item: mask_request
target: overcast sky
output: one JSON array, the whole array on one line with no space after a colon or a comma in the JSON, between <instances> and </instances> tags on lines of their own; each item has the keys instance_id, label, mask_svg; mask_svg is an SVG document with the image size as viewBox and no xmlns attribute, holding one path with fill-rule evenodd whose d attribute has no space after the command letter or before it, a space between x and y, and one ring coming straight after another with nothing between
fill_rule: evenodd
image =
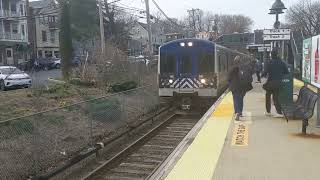
<instances>
[{"instance_id":1,"label":"overcast sky","mask_svg":"<svg viewBox=\"0 0 320 180\"><path fill-rule=\"evenodd\" d=\"M180 18L187 15L187 10L193 8L198 8L206 11L210 11L214 13L223 14L242 14L250 17L254 20L254 24L253 29L257 29L272 28L275 18L274 16L268 14L271 7L275 0L155 0L158 4L163 10L170 17ZM141 8L145 8L143 0L123 0L117 5L122 6L132 6ZM300 0L282 0L287 8L296 3ZM152 12L156 12L156 7L152 4L152 0L150 0L150 4ZM284 15L280 15L280 21L284 22Z\"/></svg>"},{"instance_id":2,"label":"overcast sky","mask_svg":"<svg viewBox=\"0 0 320 180\"><path fill-rule=\"evenodd\" d=\"M254 24L253 29L257 29L272 28L275 19L274 15L269 15L269 10L275 1L276 0L155 0L158 4L169 17L177 18L181 18L187 15L187 9L197 8L201 9L205 11L210 11L214 13L223 14L242 14L250 17L254 20ZM144 0L121 0L117 5L124 7L134 7L142 9L145 9ZM294 4L300 0L282 0L287 8ZM152 0L148 0L150 1L151 11L153 13L157 12L157 8L153 5ZM284 23L285 15L280 15L280 21ZM109 0L110 3L115 0ZM132 13L135 11L131 11Z\"/></svg>"}]
</instances>

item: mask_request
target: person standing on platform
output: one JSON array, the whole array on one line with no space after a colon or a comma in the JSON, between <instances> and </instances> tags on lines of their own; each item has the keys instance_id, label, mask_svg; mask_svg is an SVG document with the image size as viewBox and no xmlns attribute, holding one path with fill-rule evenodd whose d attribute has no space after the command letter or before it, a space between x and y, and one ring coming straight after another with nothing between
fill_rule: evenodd
<instances>
[{"instance_id":1,"label":"person standing on platform","mask_svg":"<svg viewBox=\"0 0 320 180\"><path fill-rule=\"evenodd\" d=\"M284 75L289 73L288 69L286 65L278 56L278 51L279 50L275 49L271 52L271 60L266 64L265 65L265 69L262 75L262 77L266 77L267 75L267 81L263 86L263 87L266 91L266 111L265 115L267 116L271 116L271 95L272 95L277 114L273 116L276 118L281 118L285 116L283 116L281 106L279 100L279 94L281 86L281 81Z\"/></svg>"},{"instance_id":2,"label":"person standing on platform","mask_svg":"<svg viewBox=\"0 0 320 180\"><path fill-rule=\"evenodd\" d=\"M240 116L242 116L243 106L243 102L246 92L252 89L251 81L252 82L249 77L250 75L246 76L246 74L244 74L249 72L247 71L243 71L240 66L241 59L240 56L236 56L233 63L234 65L233 69L231 71L228 76L229 88L232 93L233 97L234 108L235 114L235 120L238 121L240 120ZM252 74L251 73L251 78L252 78Z\"/></svg>"},{"instance_id":3,"label":"person standing on platform","mask_svg":"<svg viewBox=\"0 0 320 180\"><path fill-rule=\"evenodd\" d=\"M258 59L256 62L255 68L257 79L257 83L261 83L261 73L263 68L262 64Z\"/></svg>"}]
</instances>

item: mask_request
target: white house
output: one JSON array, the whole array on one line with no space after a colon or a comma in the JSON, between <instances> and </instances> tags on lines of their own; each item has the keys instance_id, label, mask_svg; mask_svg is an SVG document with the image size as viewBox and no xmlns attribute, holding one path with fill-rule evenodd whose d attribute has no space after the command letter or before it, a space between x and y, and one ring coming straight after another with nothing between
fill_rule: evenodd
<instances>
[{"instance_id":1,"label":"white house","mask_svg":"<svg viewBox=\"0 0 320 180\"><path fill-rule=\"evenodd\" d=\"M25 0L0 0L0 65L13 65L22 62L27 59L28 34L27 31L26 8L26 4Z\"/></svg>"},{"instance_id":2,"label":"white house","mask_svg":"<svg viewBox=\"0 0 320 180\"><path fill-rule=\"evenodd\" d=\"M130 34L131 39L128 44L129 46L129 54L132 55L137 55L146 54L148 45L148 33L147 28L148 28L147 24L141 23L142 22L137 22L133 28L131 29ZM158 54L158 48L166 41L166 37L163 32L161 27L153 22L152 27L152 42L154 54Z\"/></svg>"},{"instance_id":3,"label":"white house","mask_svg":"<svg viewBox=\"0 0 320 180\"><path fill-rule=\"evenodd\" d=\"M32 31L35 33L34 44L35 44L36 54L38 58L51 57L60 57L59 46L59 37L58 12L59 10L57 5L54 0L41 0L37 1L30 2L31 7L34 15L36 17L33 23L34 23Z\"/></svg>"}]
</instances>

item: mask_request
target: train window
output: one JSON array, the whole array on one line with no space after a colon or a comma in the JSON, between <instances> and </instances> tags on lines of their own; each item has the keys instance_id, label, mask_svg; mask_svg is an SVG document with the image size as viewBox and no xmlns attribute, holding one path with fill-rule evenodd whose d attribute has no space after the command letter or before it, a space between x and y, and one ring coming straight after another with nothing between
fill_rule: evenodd
<instances>
[{"instance_id":1,"label":"train window","mask_svg":"<svg viewBox=\"0 0 320 180\"><path fill-rule=\"evenodd\" d=\"M160 58L160 69L161 73L175 73L176 67L176 56L171 54L170 54L161 53Z\"/></svg>"},{"instance_id":2,"label":"train window","mask_svg":"<svg viewBox=\"0 0 320 180\"><path fill-rule=\"evenodd\" d=\"M192 60L191 56L182 56L181 60L180 73L185 74L192 73Z\"/></svg>"},{"instance_id":3,"label":"train window","mask_svg":"<svg viewBox=\"0 0 320 180\"><path fill-rule=\"evenodd\" d=\"M214 72L215 68L214 67L214 54L212 53L203 53L199 55L198 60L198 64L199 72L207 73L208 72Z\"/></svg>"},{"instance_id":4,"label":"train window","mask_svg":"<svg viewBox=\"0 0 320 180\"><path fill-rule=\"evenodd\" d=\"M225 51L221 51L221 54L219 56L219 72L225 72L223 71L227 70L227 62L228 58Z\"/></svg>"}]
</instances>

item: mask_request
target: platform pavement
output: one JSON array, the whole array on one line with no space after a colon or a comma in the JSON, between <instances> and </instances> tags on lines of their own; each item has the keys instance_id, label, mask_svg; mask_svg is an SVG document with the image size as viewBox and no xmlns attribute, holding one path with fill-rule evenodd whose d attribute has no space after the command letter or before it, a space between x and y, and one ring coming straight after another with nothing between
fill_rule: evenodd
<instances>
[{"instance_id":1,"label":"platform pavement","mask_svg":"<svg viewBox=\"0 0 320 180\"><path fill-rule=\"evenodd\" d=\"M289 121L288 124L284 118L274 118L264 116L265 106L265 102L264 91L261 84L255 84L254 89L247 94L245 98L245 116L240 123L233 121L231 111L232 105L231 94L226 95L221 103L215 108L215 112L209 115L201 130L196 134L185 139L187 147L181 148L180 154L175 156L175 162L168 163L165 168L165 172L159 173L162 176L158 179L177 180L264 180L315 180L320 179L319 169L320 165L320 129L315 128L315 118L312 119L308 128L308 132L313 134L305 137L301 135L301 121ZM235 128L244 125L246 130L243 134L244 139L242 146L236 146L235 139L237 134ZM304 84L295 80L295 91ZM271 111L275 112L274 107Z\"/></svg>"}]
</instances>

